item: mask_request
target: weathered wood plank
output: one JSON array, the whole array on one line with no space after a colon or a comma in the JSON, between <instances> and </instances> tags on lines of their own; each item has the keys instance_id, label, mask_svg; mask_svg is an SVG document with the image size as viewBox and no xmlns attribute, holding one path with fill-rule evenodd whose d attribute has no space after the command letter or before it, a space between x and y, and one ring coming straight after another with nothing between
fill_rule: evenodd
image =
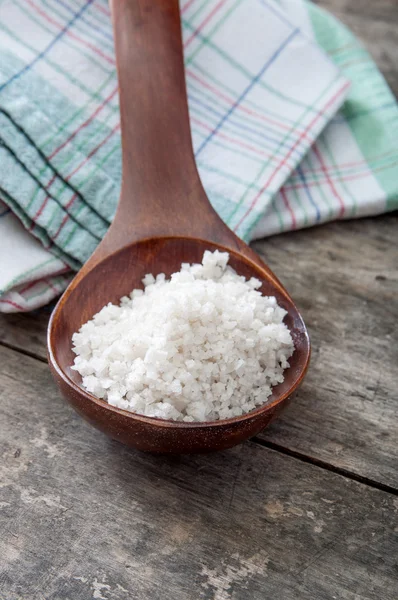
<instances>
[{"instance_id":1,"label":"weathered wood plank","mask_svg":"<svg viewBox=\"0 0 398 600\"><path fill-rule=\"evenodd\" d=\"M298 397L281 417L262 434L264 439L328 462L334 465L398 488L398 406L396 389L398 357L398 278L396 241L398 216L390 215L382 218L331 224L327 226L277 237L257 243L255 247L281 278L301 308L312 338L313 354L310 370Z\"/></svg>"},{"instance_id":2,"label":"weathered wood plank","mask_svg":"<svg viewBox=\"0 0 398 600\"><path fill-rule=\"evenodd\" d=\"M9 346L16 349L24 351L32 355L42 359L46 359L46 333L50 310L46 307L33 313L0 314L0 344Z\"/></svg>"},{"instance_id":3,"label":"weathered wood plank","mask_svg":"<svg viewBox=\"0 0 398 600\"><path fill-rule=\"evenodd\" d=\"M396 497L250 443L227 452L204 456L172 458L156 457L131 451L108 439L84 423L60 398L45 364L5 348L0 348L0 431L3 460L1 465L0 532L1 557L0 596L12 600L86 600L90 598L120 600L127 598L173 600L191 598L225 600L232 599L317 600L396 599L397 509Z\"/></svg>"}]
</instances>

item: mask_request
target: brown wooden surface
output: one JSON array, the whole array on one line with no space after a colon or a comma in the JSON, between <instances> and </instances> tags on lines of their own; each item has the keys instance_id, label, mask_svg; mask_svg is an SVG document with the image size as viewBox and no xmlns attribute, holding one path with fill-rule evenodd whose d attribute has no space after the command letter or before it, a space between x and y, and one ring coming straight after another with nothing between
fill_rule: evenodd
<instances>
[{"instance_id":1,"label":"brown wooden surface","mask_svg":"<svg viewBox=\"0 0 398 600\"><path fill-rule=\"evenodd\" d=\"M231 450L214 454L174 458L156 457L125 448L85 424L61 399L45 363L0 347L3 438L1 526L0 542L3 570L0 579L0 597L10 600L75 600L136 598L146 600L241 599L305 600L340 599L395 600L397 587L396 573L398 497L249 442Z\"/></svg>"},{"instance_id":2,"label":"brown wooden surface","mask_svg":"<svg viewBox=\"0 0 398 600\"><path fill-rule=\"evenodd\" d=\"M397 214L370 219L335 224L267 239L253 245L292 293L309 326L314 350L311 372L296 402L259 439L222 453L202 457L158 458L128 450L88 426L62 401L45 362L45 330L49 314L48 308L33 315L0 316L0 598L8 600L171 599L245 600L271 598L275 600L393 600L397 598L398 469L397 334L398 300ZM394 89L398 94L398 3L394 0L324 0L318 4L331 8L364 39Z\"/></svg>"},{"instance_id":3,"label":"brown wooden surface","mask_svg":"<svg viewBox=\"0 0 398 600\"><path fill-rule=\"evenodd\" d=\"M296 300L309 329L313 350L311 367L297 398L261 438L271 442L376 481L398 488L398 264L397 236L398 232L398 216L391 215L372 219L331 224L313 230L297 232L255 244L255 248L264 255Z\"/></svg>"}]
</instances>

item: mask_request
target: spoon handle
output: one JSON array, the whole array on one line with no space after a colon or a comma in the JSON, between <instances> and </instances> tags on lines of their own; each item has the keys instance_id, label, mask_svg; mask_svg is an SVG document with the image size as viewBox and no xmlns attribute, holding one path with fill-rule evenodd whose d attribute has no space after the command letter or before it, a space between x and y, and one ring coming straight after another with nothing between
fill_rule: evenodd
<instances>
[{"instance_id":1,"label":"spoon handle","mask_svg":"<svg viewBox=\"0 0 398 600\"><path fill-rule=\"evenodd\" d=\"M137 224L141 237L147 233L156 234L155 222L159 223L163 233L189 233L188 225L192 225L192 220L198 221L209 219L210 213L218 220L202 188L197 170L193 153L186 92L179 6L178 0L113 0L111 4L119 85L122 145L122 191L116 220L119 230L122 223Z\"/></svg>"}]
</instances>

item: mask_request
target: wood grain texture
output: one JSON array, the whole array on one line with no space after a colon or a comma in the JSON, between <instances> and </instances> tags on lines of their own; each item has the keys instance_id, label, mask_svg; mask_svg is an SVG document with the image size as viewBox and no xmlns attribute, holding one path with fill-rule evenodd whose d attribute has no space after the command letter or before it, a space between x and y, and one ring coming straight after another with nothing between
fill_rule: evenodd
<instances>
[{"instance_id":1,"label":"wood grain texture","mask_svg":"<svg viewBox=\"0 0 398 600\"><path fill-rule=\"evenodd\" d=\"M258 600L331 600L335 598L350 600L395 600L398 541L396 529L398 504L396 497L250 443L217 454L176 458L155 457L126 449L88 426L61 400L45 364L5 348L0 348L2 371L0 392L2 472L1 481L0 533L1 559L0 596L9 600L157 599Z\"/></svg>"},{"instance_id":2,"label":"wood grain texture","mask_svg":"<svg viewBox=\"0 0 398 600\"><path fill-rule=\"evenodd\" d=\"M47 360L46 355L46 331L50 314L48 307L30 313L0 314L0 344L25 352L42 360Z\"/></svg>"},{"instance_id":3,"label":"wood grain texture","mask_svg":"<svg viewBox=\"0 0 398 600\"><path fill-rule=\"evenodd\" d=\"M309 328L313 350L311 367L303 386L285 414L272 424L262 437L277 444L358 474L398 488L398 410L397 393L398 337L398 279L396 239L398 227L398 216L390 215L381 218L331 224L327 226L277 237L255 244L256 248L272 266L296 299Z\"/></svg>"}]
</instances>

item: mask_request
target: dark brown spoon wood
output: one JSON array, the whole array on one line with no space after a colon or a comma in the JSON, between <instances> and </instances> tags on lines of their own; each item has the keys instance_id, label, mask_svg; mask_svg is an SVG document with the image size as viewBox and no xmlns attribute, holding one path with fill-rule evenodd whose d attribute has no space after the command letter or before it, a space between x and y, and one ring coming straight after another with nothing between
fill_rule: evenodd
<instances>
[{"instance_id":1,"label":"dark brown spoon wood","mask_svg":"<svg viewBox=\"0 0 398 600\"><path fill-rule=\"evenodd\" d=\"M115 218L105 238L62 296L51 317L48 333L48 351L50 367L64 395L81 416L108 435L129 445L145 451L179 453L209 451L227 448L239 443L261 431L290 399L302 381L309 363L310 345L304 322L289 295L275 276L253 251L230 231L211 207L198 175L192 148L186 93L178 0L113 0L112 12L119 83L123 164L123 176L120 200ZM244 416L210 423L182 423L145 417L115 408L82 389L80 376L70 368L74 358L71 348L71 335L108 302L118 303L119 299L135 288L142 287L141 280L146 273L172 273L179 270L182 262L200 262L205 249L218 249L230 252L230 263L239 273L248 277L255 276L262 281L262 294L276 296L278 303L288 311L286 322L293 334L295 351L283 383L274 388L272 397L265 405Z\"/></svg>"}]
</instances>

